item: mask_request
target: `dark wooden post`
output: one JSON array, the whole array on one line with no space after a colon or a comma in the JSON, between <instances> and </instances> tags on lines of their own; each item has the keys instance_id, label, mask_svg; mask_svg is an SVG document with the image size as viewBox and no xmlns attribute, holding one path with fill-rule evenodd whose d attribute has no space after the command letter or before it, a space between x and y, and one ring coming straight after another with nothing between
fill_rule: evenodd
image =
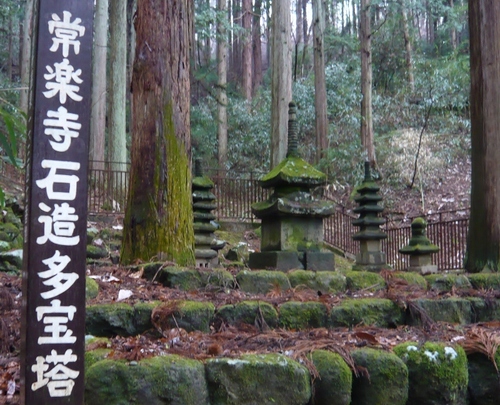
<instances>
[{"instance_id":1,"label":"dark wooden post","mask_svg":"<svg viewBox=\"0 0 500 405\"><path fill-rule=\"evenodd\" d=\"M64 404L83 405L84 386L85 283L88 147L89 141L93 8L94 0L37 0L34 79L30 119L26 181L25 239L24 246L21 369L21 401L27 405Z\"/></svg>"}]
</instances>

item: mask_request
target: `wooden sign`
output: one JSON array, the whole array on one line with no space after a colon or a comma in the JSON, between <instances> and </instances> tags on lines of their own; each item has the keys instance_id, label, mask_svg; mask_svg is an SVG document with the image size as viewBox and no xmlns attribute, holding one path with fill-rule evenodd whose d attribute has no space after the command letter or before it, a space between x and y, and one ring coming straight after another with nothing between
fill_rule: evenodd
<instances>
[{"instance_id":1,"label":"wooden sign","mask_svg":"<svg viewBox=\"0 0 500 405\"><path fill-rule=\"evenodd\" d=\"M22 338L21 357L21 399L23 404L32 405L83 404L84 376L85 296L88 148L90 131L92 30L94 0L38 0L35 70L32 109L26 178L25 232L24 241Z\"/></svg>"}]
</instances>

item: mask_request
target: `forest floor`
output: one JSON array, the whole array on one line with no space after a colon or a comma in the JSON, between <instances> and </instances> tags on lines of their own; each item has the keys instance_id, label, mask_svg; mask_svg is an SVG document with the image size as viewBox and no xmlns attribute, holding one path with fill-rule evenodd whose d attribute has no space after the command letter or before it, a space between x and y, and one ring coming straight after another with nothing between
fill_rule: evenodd
<instances>
[{"instance_id":1,"label":"forest floor","mask_svg":"<svg viewBox=\"0 0 500 405\"><path fill-rule=\"evenodd\" d=\"M165 331L160 325L143 335L128 338L118 337L111 339L112 357L134 360L167 352L202 359L220 355L236 356L244 352L286 352L298 357L315 348L329 348L342 354L349 361L349 349L362 346L371 346L389 350L396 344L406 341L422 341L429 340L458 341L471 334L477 333L477 325L457 327L453 325L429 323L420 328L405 326L392 329L385 329L364 327L291 331L278 329L270 330L266 325L244 326L237 328L225 325L214 327L211 333L190 332L174 329ZM240 291L208 290L186 292L167 288L158 283L139 278L128 269L114 265L104 266L88 266L88 274L97 278L101 293L90 304L116 302L120 290L130 290L134 294L124 302L132 303L157 300L168 301L181 299L211 301L216 306L252 299L259 299L276 305L287 300L306 301L320 301L331 307L347 296L319 293L308 290L273 291L265 296L251 296ZM469 206L470 173L470 162L463 162L447 169L439 178L431 180L424 190L404 188L396 192L383 188L381 192L391 211L405 214L409 216L446 210L461 210ZM0 404L19 404L20 327L21 309L21 277L0 273ZM391 283L390 275L386 275L389 288L376 293L366 292L357 295L387 297L402 302L424 295L435 296L442 293L408 289L408 285L400 285L396 282ZM352 190L338 188L330 191L334 198L348 205ZM253 232L241 236L251 245L258 245L259 241ZM500 322L482 325L485 330L498 330ZM446 294L460 294L453 291ZM233 272L237 269L227 268Z\"/></svg>"}]
</instances>

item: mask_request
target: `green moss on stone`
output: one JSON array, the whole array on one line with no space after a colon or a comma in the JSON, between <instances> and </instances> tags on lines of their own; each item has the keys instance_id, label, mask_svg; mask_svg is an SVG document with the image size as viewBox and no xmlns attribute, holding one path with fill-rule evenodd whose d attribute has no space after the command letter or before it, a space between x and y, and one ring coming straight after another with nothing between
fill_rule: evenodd
<instances>
[{"instance_id":1,"label":"green moss on stone","mask_svg":"<svg viewBox=\"0 0 500 405\"><path fill-rule=\"evenodd\" d=\"M480 353L476 353L468 355L468 369L469 379L468 390L470 398L470 405L498 405L500 397L500 385L498 373L492 361L486 356ZM500 348L498 348L496 352L495 361L497 366L500 370Z\"/></svg>"},{"instance_id":2,"label":"green moss on stone","mask_svg":"<svg viewBox=\"0 0 500 405\"><path fill-rule=\"evenodd\" d=\"M408 342L395 347L394 351L406 364L408 368L410 385L409 392L408 405L467 405L468 372L466 355L462 347L436 342L426 342L421 347L418 343Z\"/></svg>"},{"instance_id":3,"label":"green moss on stone","mask_svg":"<svg viewBox=\"0 0 500 405\"><path fill-rule=\"evenodd\" d=\"M324 350L317 350L311 353L311 359L319 374L319 378L315 379L313 385L314 398L313 403L316 405L348 405L351 403L352 381L352 372L341 356L335 353Z\"/></svg>"},{"instance_id":4,"label":"green moss on stone","mask_svg":"<svg viewBox=\"0 0 500 405\"><path fill-rule=\"evenodd\" d=\"M386 286L385 280L378 274L373 272L359 271L350 271L345 274L347 281L347 288L351 291L367 290L368 291L377 291L385 288Z\"/></svg>"},{"instance_id":5,"label":"green moss on stone","mask_svg":"<svg viewBox=\"0 0 500 405\"><path fill-rule=\"evenodd\" d=\"M226 322L232 325L237 325L240 323L244 323L252 325L258 324L262 324L262 318L269 327L275 327L278 322L278 313L274 307L270 304L262 301L243 301L233 305L224 305L217 309L216 319L220 322Z\"/></svg>"},{"instance_id":6,"label":"green moss on stone","mask_svg":"<svg viewBox=\"0 0 500 405\"><path fill-rule=\"evenodd\" d=\"M420 307L431 319L437 322L437 321L461 324L467 324L472 322L473 318L471 302L464 298L457 298L454 297L440 300L432 299L418 299L413 301L413 303ZM410 319L410 324L415 325L420 325L420 320L417 313L417 316Z\"/></svg>"},{"instance_id":7,"label":"green moss on stone","mask_svg":"<svg viewBox=\"0 0 500 405\"><path fill-rule=\"evenodd\" d=\"M117 335L122 336L131 336L137 334L137 331L134 324L134 311L131 305L121 303L115 303L111 304L100 304L87 306L86 311L86 333L94 336L109 337Z\"/></svg>"},{"instance_id":8,"label":"green moss on stone","mask_svg":"<svg viewBox=\"0 0 500 405\"><path fill-rule=\"evenodd\" d=\"M487 273L478 273L474 274L470 274L468 277L470 282L475 289L484 289L486 290L491 289L496 290L500 290L500 274L498 273L491 274Z\"/></svg>"},{"instance_id":9,"label":"green moss on stone","mask_svg":"<svg viewBox=\"0 0 500 405\"><path fill-rule=\"evenodd\" d=\"M422 289L427 289L428 285L426 279L421 275L417 273L413 272L395 272L393 273L392 274L392 278L396 280L402 280L408 283L409 286L416 286Z\"/></svg>"},{"instance_id":10,"label":"green moss on stone","mask_svg":"<svg viewBox=\"0 0 500 405\"><path fill-rule=\"evenodd\" d=\"M275 271L268 271L264 270L254 271L243 270L237 274L236 279L241 290L248 293L259 294L266 294L271 291L278 289L282 291L285 291L291 288L289 280L283 272Z\"/></svg>"},{"instance_id":11,"label":"green moss on stone","mask_svg":"<svg viewBox=\"0 0 500 405\"><path fill-rule=\"evenodd\" d=\"M196 290L205 286L201 276L198 270L194 269L177 267L167 267L161 270L164 274L159 278L163 280L164 285L173 288L179 289L185 291L189 291Z\"/></svg>"},{"instance_id":12,"label":"green moss on stone","mask_svg":"<svg viewBox=\"0 0 500 405\"><path fill-rule=\"evenodd\" d=\"M377 350L369 348L363 348L352 352L351 354L357 366L361 366L367 369L369 374L369 378L363 375L353 378L352 397L352 403L356 405L406 405L408 397L409 382L408 379L408 369L402 360L394 354L381 350Z\"/></svg>"},{"instance_id":13,"label":"green moss on stone","mask_svg":"<svg viewBox=\"0 0 500 405\"><path fill-rule=\"evenodd\" d=\"M287 302L279 306L279 325L284 328L301 330L311 328L318 328L326 326L327 312L327 308L320 302Z\"/></svg>"},{"instance_id":14,"label":"green moss on stone","mask_svg":"<svg viewBox=\"0 0 500 405\"><path fill-rule=\"evenodd\" d=\"M301 286L325 293L335 293L344 292L346 289L347 281L344 275L335 271L325 271L317 272L302 270L294 270L287 273L288 278L290 282L291 287L294 288Z\"/></svg>"},{"instance_id":15,"label":"green moss on stone","mask_svg":"<svg viewBox=\"0 0 500 405\"><path fill-rule=\"evenodd\" d=\"M140 302L135 304L133 308L133 322L134 326L138 333L142 333L152 328L151 315L154 308L161 304L161 301L154 301L152 302Z\"/></svg>"},{"instance_id":16,"label":"green moss on stone","mask_svg":"<svg viewBox=\"0 0 500 405\"><path fill-rule=\"evenodd\" d=\"M334 327L347 326L349 327L361 324L368 326L389 327L404 324L405 317L403 311L395 303L388 299L372 298L366 298L362 299L349 299L342 301L340 305L333 307L331 310L328 322L328 327Z\"/></svg>"},{"instance_id":17,"label":"green moss on stone","mask_svg":"<svg viewBox=\"0 0 500 405\"><path fill-rule=\"evenodd\" d=\"M310 374L305 367L285 356L277 354L268 354L260 355L252 354L242 356L238 359L217 358L208 360L206 364L206 374L209 387L211 405L249 405L264 404L303 405L309 403L311 396Z\"/></svg>"},{"instance_id":18,"label":"green moss on stone","mask_svg":"<svg viewBox=\"0 0 500 405\"><path fill-rule=\"evenodd\" d=\"M200 275L203 282L206 286L210 286L223 288L224 290L229 289L233 289L235 286L235 280L232 274L226 270L220 269L213 269L215 270L204 271L200 271Z\"/></svg>"},{"instance_id":19,"label":"green moss on stone","mask_svg":"<svg viewBox=\"0 0 500 405\"><path fill-rule=\"evenodd\" d=\"M111 352L112 350L108 348L99 348L94 350L88 351L86 351L84 357L84 370L88 370L91 366L99 361L106 359Z\"/></svg>"},{"instance_id":20,"label":"green moss on stone","mask_svg":"<svg viewBox=\"0 0 500 405\"><path fill-rule=\"evenodd\" d=\"M109 254L107 250L103 248L97 246L91 245L87 245L86 250L86 257L90 259L102 259L108 257Z\"/></svg>"},{"instance_id":21,"label":"green moss on stone","mask_svg":"<svg viewBox=\"0 0 500 405\"><path fill-rule=\"evenodd\" d=\"M312 187L326 183L326 175L312 166L300 157L294 157L290 156L282 161L267 174L259 180L263 187L273 187L277 185L283 185L287 184L296 185L307 185Z\"/></svg>"},{"instance_id":22,"label":"green moss on stone","mask_svg":"<svg viewBox=\"0 0 500 405\"><path fill-rule=\"evenodd\" d=\"M85 292L85 294L86 300L90 300L96 298L99 292L99 286L97 282L93 279L89 277L86 277Z\"/></svg>"},{"instance_id":23,"label":"green moss on stone","mask_svg":"<svg viewBox=\"0 0 500 405\"><path fill-rule=\"evenodd\" d=\"M470 302L472 311L472 323L484 322L488 322L493 321L500 319L500 299L487 299L487 300L477 297L467 297L466 299Z\"/></svg>"},{"instance_id":24,"label":"green moss on stone","mask_svg":"<svg viewBox=\"0 0 500 405\"><path fill-rule=\"evenodd\" d=\"M430 289L440 291L451 291L452 288L459 289L464 288L469 289L472 287L470 282L468 278L463 275L451 274L432 274L425 277Z\"/></svg>"}]
</instances>

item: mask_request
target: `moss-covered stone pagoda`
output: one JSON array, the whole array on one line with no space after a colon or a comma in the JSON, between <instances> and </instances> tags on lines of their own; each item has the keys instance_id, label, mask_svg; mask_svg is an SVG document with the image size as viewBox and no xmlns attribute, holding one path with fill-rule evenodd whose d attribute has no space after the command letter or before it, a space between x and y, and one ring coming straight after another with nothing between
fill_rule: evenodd
<instances>
[{"instance_id":1,"label":"moss-covered stone pagoda","mask_svg":"<svg viewBox=\"0 0 500 405\"><path fill-rule=\"evenodd\" d=\"M361 229L353 235L353 239L360 242L360 251L356 256L356 260L353 270L360 270L378 272L387 267L386 262L386 254L381 249L381 241L388 237L380 228L386 221L377 215L383 211L383 207L378 204L383 198L378 194L380 188L374 180L371 175L369 162L365 162L365 175L363 183L357 188L357 194L354 199L359 205L353 211L359 214L359 218L351 223Z\"/></svg>"},{"instance_id":2,"label":"moss-covered stone pagoda","mask_svg":"<svg viewBox=\"0 0 500 405\"><path fill-rule=\"evenodd\" d=\"M320 200L313 195L313 189L326 183L326 175L316 169L299 157L297 149L297 138L296 105L292 102L289 106L288 139L288 152L286 158L259 181L263 188L274 188L273 192L267 200L253 204L252 209L254 215L262 221L261 251L250 254L249 262L250 268L283 270L296 269L321 270L334 270L334 254L324 250L323 218L331 215L334 211L334 205L330 202Z\"/></svg>"},{"instance_id":3,"label":"moss-covered stone pagoda","mask_svg":"<svg viewBox=\"0 0 500 405\"><path fill-rule=\"evenodd\" d=\"M437 266L432 264L431 255L439 251L439 247L433 244L426 235L427 223L424 219L419 217L413 220L411 226L412 237L410 239L408 245L400 249L399 252L406 255L409 255L409 265L406 270L416 272L424 275L428 274L437 273L438 269Z\"/></svg>"}]
</instances>

